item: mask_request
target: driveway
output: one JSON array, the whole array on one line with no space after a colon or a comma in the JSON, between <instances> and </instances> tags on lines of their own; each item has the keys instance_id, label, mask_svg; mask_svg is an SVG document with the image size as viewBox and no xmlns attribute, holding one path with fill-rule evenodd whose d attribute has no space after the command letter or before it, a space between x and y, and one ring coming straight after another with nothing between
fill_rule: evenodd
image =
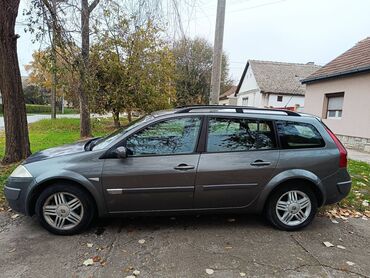
<instances>
[{"instance_id":1,"label":"driveway","mask_svg":"<svg viewBox=\"0 0 370 278\"><path fill-rule=\"evenodd\" d=\"M132 277L134 271L140 271L137 277L247 277L256 276L273 277L370 277L370 221L361 219L351 219L334 224L329 218L319 217L307 229L297 232L284 232L276 230L265 223L260 216L222 215L166 217L128 218L117 218L101 220L85 233L80 235L69 237L54 236L40 228L35 218L18 217L12 220L10 212L0 213L0 272L3 277ZM82 263L89 258L95 259L93 265L86 266ZM335 247L325 247L323 241L330 241ZM344 249L336 247L340 244Z\"/></svg>"}]
</instances>

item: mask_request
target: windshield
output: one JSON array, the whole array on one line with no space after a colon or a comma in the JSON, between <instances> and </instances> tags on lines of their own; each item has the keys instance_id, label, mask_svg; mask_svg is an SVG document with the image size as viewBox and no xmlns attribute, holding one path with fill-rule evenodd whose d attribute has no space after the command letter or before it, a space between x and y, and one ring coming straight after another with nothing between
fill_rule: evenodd
<instances>
[{"instance_id":1,"label":"windshield","mask_svg":"<svg viewBox=\"0 0 370 278\"><path fill-rule=\"evenodd\" d=\"M145 122L149 121L149 120L153 119L153 116L149 115L147 115L140 118L117 130L111 134L105 137L101 138L96 141L91 149L92 150L100 150L105 148L108 146L117 139L129 131Z\"/></svg>"}]
</instances>

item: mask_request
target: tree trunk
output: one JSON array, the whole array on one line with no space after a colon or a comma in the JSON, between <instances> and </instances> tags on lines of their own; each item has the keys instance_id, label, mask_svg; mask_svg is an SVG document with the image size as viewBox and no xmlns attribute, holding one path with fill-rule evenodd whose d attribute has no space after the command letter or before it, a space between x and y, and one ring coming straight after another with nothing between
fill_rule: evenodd
<instances>
[{"instance_id":1,"label":"tree trunk","mask_svg":"<svg viewBox=\"0 0 370 278\"><path fill-rule=\"evenodd\" d=\"M57 76L57 69L56 44L56 24L55 19L53 19L52 26L52 44L51 49L52 75L51 77L52 81L51 96L50 101L51 99L51 119L56 119L56 96ZM56 0L52 0L52 5L53 13L56 14Z\"/></svg>"},{"instance_id":2,"label":"tree trunk","mask_svg":"<svg viewBox=\"0 0 370 278\"><path fill-rule=\"evenodd\" d=\"M3 163L10 163L19 161L27 157L31 154L30 149L25 102L23 93L17 53L17 39L19 36L15 34L15 24L19 6L20 0L0 0L0 90L2 95L4 111L5 137L5 154L3 159Z\"/></svg>"},{"instance_id":3,"label":"tree trunk","mask_svg":"<svg viewBox=\"0 0 370 278\"><path fill-rule=\"evenodd\" d=\"M120 126L119 111L113 110L113 111L112 115L113 113L114 126L115 128L119 128Z\"/></svg>"},{"instance_id":4,"label":"tree trunk","mask_svg":"<svg viewBox=\"0 0 370 278\"><path fill-rule=\"evenodd\" d=\"M81 38L82 42L81 47L81 51L82 63L80 71L80 85L79 92L80 114L80 137L91 137L91 129L89 108L87 87L87 83L86 78L88 77L89 61L89 22L90 16L88 0L81 0Z\"/></svg>"},{"instance_id":5,"label":"tree trunk","mask_svg":"<svg viewBox=\"0 0 370 278\"><path fill-rule=\"evenodd\" d=\"M132 110L130 109L127 109L126 111L127 113L129 124L132 120Z\"/></svg>"}]
</instances>

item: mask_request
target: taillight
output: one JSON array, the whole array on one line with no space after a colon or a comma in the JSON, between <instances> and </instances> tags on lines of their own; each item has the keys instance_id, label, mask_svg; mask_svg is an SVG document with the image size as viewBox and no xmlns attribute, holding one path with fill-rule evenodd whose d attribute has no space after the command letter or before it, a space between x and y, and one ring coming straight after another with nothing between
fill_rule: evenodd
<instances>
[{"instance_id":1,"label":"taillight","mask_svg":"<svg viewBox=\"0 0 370 278\"><path fill-rule=\"evenodd\" d=\"M347 152L345 148L339 140L335 135L329 128L325 126L326 129L329 134L333 140L337 147L339 151L340 155L339 167L342 168L346 168L347 166Z\"/></svg>"}]
</instances>

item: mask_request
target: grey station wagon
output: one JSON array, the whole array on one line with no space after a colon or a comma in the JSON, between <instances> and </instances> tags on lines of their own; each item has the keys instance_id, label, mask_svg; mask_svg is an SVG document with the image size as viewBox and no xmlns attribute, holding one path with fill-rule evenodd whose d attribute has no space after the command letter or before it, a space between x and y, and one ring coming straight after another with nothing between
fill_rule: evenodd
<instances>
[{"instance_id":1,"label":"grey station wagon","mask_svg":"<svg viewBox=\"0 0 370 278\"><path fill-rule=\"evenodd\" d=\"M276 227L283 230L294 230L307 226L313 219L319 206L338 202L350 192L351 180L347 170L347 152L335 135L316 117L290 111L231 106L193 106L152 113L107 136L38 152L26 159L10 176L5 187L6 198L13 209L27 215L36 214L42 226L52 233L66 235L78 233L85 229L95 216L129 215L133 214L170 213L239 212L264 213L269 221Z\"/></svg>"}]
</instances>

